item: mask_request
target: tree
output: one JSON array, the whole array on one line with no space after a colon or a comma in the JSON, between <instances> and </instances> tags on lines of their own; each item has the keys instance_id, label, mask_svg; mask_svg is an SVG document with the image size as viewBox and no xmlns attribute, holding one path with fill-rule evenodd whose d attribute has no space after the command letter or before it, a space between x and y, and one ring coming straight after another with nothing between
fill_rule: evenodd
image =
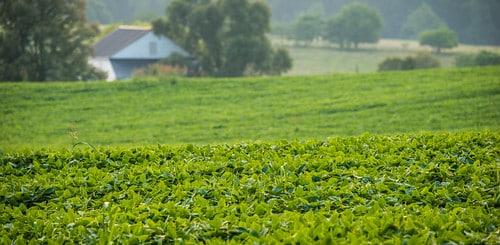
<instances>
[{"instance_id":1,"label":"tree","mask_svg":"<svg viewBox=\"0 0 500 245\"><path fill-rule=\"evenodd\" d=\"M339 14L331 17L326 28L327 39L341 43L341 47L343 47L345 42L349 42L353 43L355 48L358 49L358 44L364 42L371 43L379 41L380 32L383 26L382 19L377 11L362 3L355 2L342 8Z\"/></svg>"},{"instance_id":2,"label":"tree","mask_svg":"<svg viewBox=\"0 0 500 245\"><path fill-rule=\"evenodd\" d=\"M229 24L230 29L226 31L224 39L226 40L224 48L226 61L221 70L220 75L225 76L236 76L260 74L269 73L271 56L273 51L270 43L266 36L270 29L270 20L271 12L268 6L264 2L258 1L252 3L247 0L221 0L222 8L227 15L226 20Z\"/></svg>"},{"instance_id":3,"label":"tree","mask_svg":"<svg viewBox=\"0 0 500 245\"><path fill-rule=\"evenodd\" d=\"M38 81L61 80L81 80L104 79L104 73L98 71L89 65L87 61L93 50L88 40L98 33L98 25L88 25L85 19L85 0L8 0L0 4L0 81L18 81L23 80Z\"/></svg>"},{"instance_id":4,"label":"tree","mask_svg":"<svg viewBox=\"0 0 500 245\"><path fill-rule=\"evenodd\" d=\"M293 61L290 57L288 50L281 48L276 50L273 54L271 62L271 70L270 74L277 75L281 75L282 73L287 71L291 69L293 65Z\"/></svg>"},{"instance_id":5,"label":"tree","mask_svg":"<svg viewBox=\"0 0 500 245\"><path fill-rule=\"evenodd\" d=\"M271 47L269 43L262 43L267 41L254 37L249 38L242 36L235 36L237 37L230 38L225 49L225 56L228 62L226 64L221 75L234 77L235 76L261 74L269 68L268 62L270 61Z\"/></svg>"},{"instance_id":6,"label":"tree","mask_svg":"<svg viewBox=\"0 0 500 245\"><path fill-rule=\"evenodd\" d=\"M348 43L347 42L347 38L346 34L348 31L346 25L346 20L339 15L335 15L328 20L326 24L325 31L325 38L331 42L335 42L339 44L340 48L344 49Z\"/></svg>"},{"instance_id":7,"label":"tree","mask_svg":"<svg viewBox=\"0 0 500 245\"><path fill-rule=\"evenodd\" d=\"M153 23L153 31L159 35L164 35L172 39L197 58L204 71L212 74L217 73L223 62L223 52L221 40L225 16L220 8L216 3L200 0L177 0L169 4L166 11L168 18L164 19L156 19Z\"/></svg>"},{"instance_id":8,"label":"tree","mask_svg":"<svg viewBox=\"0 0 500 245\"><path fill-rule=\"evenodd\" d=\"M405 36L414 38L418 36L418 34L422 32L427 30L443 28L447 28L446 23L441 20L427 3L422 3L421 6L410 14L402 28L404 35Z\"/></svg>"},{"instance_id":9,"label":"tree","mask_svg":"<svg viewBox=\"0 0 500 245\"><path fill-rule=\"evenodd\" d=\"M420 33L419 38L420 45L428 45L436 49L436 53L440 53L443 48L452 48L458 46L459 42L457 37L454 31L444 28L439 29L430 30Z\"/></svg>"},{"instance_id":10,"label":"tree","mask_svg":"<svg viewBox=\"0 0 500 245\"><path fill-rule=\"evenodd\" d=\"M304 14L299 17L295 22L293 26L294 38L299 41L304 41L307 45L307 43L312 41L317 37L321 36L323 29L323 20L320 15L310 14Z\"/></svg>"},{"instance_id":11,"label":"tree","mask_svg":"<svg viewBox=\"0 0 500 245\"><path fill-rule=\"evenodd\" d=\"M171 38L196 58L205 74L216 76L241 76L245 74L267 74L271 73L273 50L266 35L270 30L270 17L271 13L269 8L263 1L235 0L221 0L217 1L205 0L173 0L167 8L167 17L155 20L153 24L153 29L156 34L165 35Z\"/></svg>"}]
</instances>

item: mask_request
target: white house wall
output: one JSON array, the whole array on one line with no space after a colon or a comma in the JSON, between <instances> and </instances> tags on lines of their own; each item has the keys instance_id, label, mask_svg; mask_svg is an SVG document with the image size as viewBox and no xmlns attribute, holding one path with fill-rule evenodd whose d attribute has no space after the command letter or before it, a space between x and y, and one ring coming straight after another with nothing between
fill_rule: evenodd
<instances>
[{"instance_id":1,"label":"white house wall","mask_svg":"<svg viewBox=\"0 0 500 245\"><path fill-rule=\"evenodd\" d=\"M169 39L162 36L157 36L150 32L134 42L132 44L118 52L109 58L116 59L162 59L167 57L173 52L178 52L182 54L186 54L187 53ZM156 51L153 55L150 51L150 47L151 43L156 43Z\"/></svg>"},{"instance_id":2,"label":"white house wall","mask_svg":"<svg viewBox=\"0 0 500 245\"><path fill-rule=\"evenodd\" d=\"M100 70L104 71L107 75L107 81L112 81L116 80L116 76L114 70L108 57L93 57L89 59L89 64L90 64Z\"/></svg>"}]
</instances>

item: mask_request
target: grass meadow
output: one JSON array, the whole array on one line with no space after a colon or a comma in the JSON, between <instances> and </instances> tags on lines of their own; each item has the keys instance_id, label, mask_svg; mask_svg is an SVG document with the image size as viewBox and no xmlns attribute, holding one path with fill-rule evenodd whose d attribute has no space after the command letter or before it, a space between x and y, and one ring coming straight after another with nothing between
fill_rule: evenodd
<instances>
[{"instance_id":1,"label":"grass meadow","mask_svg":"<svg viewBox=\"0 0 500 245\"><path fill-rule=\"evenodd\" d=\"M349 136L367 133L386 134L445 131L500 130L500 70L498 66L477 68L446 69L383 73L220 79L155 78L111 83L102 82L16 83L0 83L0 133L0 149L5 151L29 147L71 147L74 143L82 141L98 146L135 146L155 144L205 144L304 139L324 139L334 136Z\"/></svg>"}]
</instances>

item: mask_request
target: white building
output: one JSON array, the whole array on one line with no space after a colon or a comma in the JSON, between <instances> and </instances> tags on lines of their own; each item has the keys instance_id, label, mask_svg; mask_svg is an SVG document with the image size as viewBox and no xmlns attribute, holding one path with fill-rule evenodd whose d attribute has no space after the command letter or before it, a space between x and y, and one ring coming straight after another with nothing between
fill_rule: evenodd
<instances>
[{"instance_id":1,"label":"white building","mask_svg":"<svg viewBox=\"0 0 500 245\"><path fill-rule=\"evenodd\" d=\"M94 45L95 53L95 57L90 58L89 63L101 70L105 71L108 75L107 80L110 81L130 78L134 70L156 62L167 57L176 52L187 56L189 54L171 40L163 36L155 36L150 27L120 26L119 28L108 35Z\"/></svg>"}]
</instances>

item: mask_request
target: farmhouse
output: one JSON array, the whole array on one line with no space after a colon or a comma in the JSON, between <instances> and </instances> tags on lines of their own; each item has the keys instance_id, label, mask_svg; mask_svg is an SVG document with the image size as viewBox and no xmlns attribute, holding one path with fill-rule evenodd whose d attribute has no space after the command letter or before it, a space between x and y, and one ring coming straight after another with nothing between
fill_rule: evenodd
<instances>
[{"instance_id":1,"label":"farmhouse","mask_svg":"<svg viewBox=\"0 0 500 245\"><path fill-rule=\"evenodd\" d=\"M187 52L185 51L167 37L161 36L156 36L149 27L125 26L121 26L101 40L94 44L95 56L89 59L89 63L101 70L105 71L108 75L107 80L110 81L130 78L134 70L156 62L167 57L176 52L187 56Z\"/></svg>"}]
</instances>

